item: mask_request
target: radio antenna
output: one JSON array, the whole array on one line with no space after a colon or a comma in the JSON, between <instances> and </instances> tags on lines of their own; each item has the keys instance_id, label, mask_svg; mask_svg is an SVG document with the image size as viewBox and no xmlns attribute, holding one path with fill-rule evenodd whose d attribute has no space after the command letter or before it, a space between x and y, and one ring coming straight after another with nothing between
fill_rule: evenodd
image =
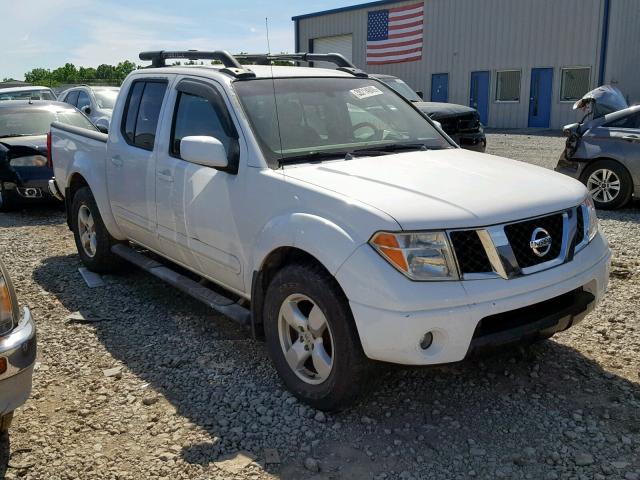
<instances>
[{"instance_id":1,"label":"radio antenna","mask_svg":"<svg viewBox=\"0 0 640 480\"><path fill-rule=\"evenodd\" d=\"M273 68L273 62L269 61L271 73L272 83L274 102L274 106L276 118L276 122L278 130L278 136L280 147L280 153L281 157L280 162L280 166L283 166L282 157L283 147L282 142L282 138L280 126L278 109L274 75ZM266 29L267 45L268 49L267 56L271 55L270 41L269 36L269 28L268 17L265 17L265 25Z\"/></svg>"}]
</instances>

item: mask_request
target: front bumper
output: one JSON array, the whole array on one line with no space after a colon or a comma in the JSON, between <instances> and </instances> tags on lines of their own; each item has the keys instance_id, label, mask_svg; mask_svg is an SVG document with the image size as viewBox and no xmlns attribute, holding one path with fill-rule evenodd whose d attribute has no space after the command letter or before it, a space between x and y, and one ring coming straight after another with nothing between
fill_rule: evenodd
<instances>
[{"instance_id":1,"label":"front bumper","mask_svg":"<svg viewBox=\"0 0 640 480\"><path fill-rule=\"evenodd\" d=\"M552 325L547 317L540 325L540 333L547 336L575 324L593 309L607 288L611 254L605 239L599 233L586 248L577 253L572 261L548 270L508 280L494 279L442 282L411 282L385 262L367 245L361 246L337 272L336 277L347 295L365 354L371 359L407 365L426 365L462 361L472 350L487 345L479 345L474 336L481 320L543 302L576 291L591 295L592 299L587 298L583 309L570 309ZM500 344L516 340L518 336L524 338L532 333L524 328L514 337L515 329L502 341L494 336L489 343ZM420 343L426 332L431 332L433 340L428 349L421 349ZM362 280L365 271L366 281Z\"/></svg>"},{"instance_id":2,"label":"front bumper","mask_svg":"<svg viewBox=\"0 0 640 480\"><path fill-rule=\"evenodd\" d=\"M36 326L29 310L25 307L23 316L17 327L4 337L0 337L0 357L6 359L7 365L6 371L0 374L0 416L7 414L26 402L30 394L32 385L32 375L37 352L36 339Z\"/></svg>"},{"instance_id":3,"label":"front bumper","mask_svg":"<svg viewBox=\"0 0 640 480\"><path fill-rule=\"evenodd\" d=\"M484 133L459 133L451 135L452 139L462 148L469 150L481 152L482 153L486 151L486 137Z\"/></svg>"},{"instance_id":4,"label":"front bumper","mask_svg":"<svg viewBox=\"0 0 640 480\"><path fill-rule=\"evenodd\" d=\"M588 164L588 162L584 161L579 161L571 159L567 160L563 151L563 153L554 170L557 172L561 173L576 179L580 180L584 171Z\"/></svg>"}]
</instances>

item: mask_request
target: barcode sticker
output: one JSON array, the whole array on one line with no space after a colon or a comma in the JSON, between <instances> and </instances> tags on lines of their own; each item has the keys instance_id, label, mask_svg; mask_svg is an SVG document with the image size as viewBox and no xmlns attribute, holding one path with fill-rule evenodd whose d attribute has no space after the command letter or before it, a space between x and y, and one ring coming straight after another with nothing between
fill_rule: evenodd
<instances>
[{"instance_id":1,"label":"barcode sticker","mask_svg":"<svg viewBox=\"0 0 640 480\"><path fill-rule=\"evenodd\" d=\"M350 93L359 99L362 99L374 96L381 95L384 93L375 86L367 86L359 88L351 90L350 89Z\"/></svg>"}]
</instances>

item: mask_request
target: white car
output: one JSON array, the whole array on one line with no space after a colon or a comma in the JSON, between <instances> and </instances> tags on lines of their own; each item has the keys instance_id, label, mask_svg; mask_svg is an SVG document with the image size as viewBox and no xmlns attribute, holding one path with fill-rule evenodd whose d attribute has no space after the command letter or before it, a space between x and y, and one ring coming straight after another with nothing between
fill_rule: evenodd
<instances>
[{"instance_id":1,"label":"white car","mask_svg":"<svg viewBox=\"0 0 640 480\"><path fill-rule=\"evenodd\" d=\"M105 132L108 130L114 106L120 89L118 87L78 86L66 90L60 94L58 100L74 106L82 112L100 129Z\"/></svg>"},{"instance_id":2,"label":"white car","mask_svg":"<svg viewBox=\"0 0 640 480\"><path fill-rule=\"evenodd\" d=\"M64 199L81 260L94 272L112 271L123 257L253 329L255 336L263 336L277 371L291 392L318 409L336 409L354 399L364 386L372 360L411 365L428 365L456 362L485 347L550 336L579 322L606 292L611 254L585 187L576 180L542 168L499 157L461 150L410 102L333 53L249 57L259 65L244 66L226 52L145 52L140 59L153 61L153 66L130 73L122 87L108 135L54 123L50 137L55 178L49 188ZM336 62L337 70L267 65L273 59ZM165 58L219 59L224 65L163 67ZM225 289L227 296L171 269L174 263ZM170 261L161 263L145 255L150 251Z\"/></svg>"}]
</instances>

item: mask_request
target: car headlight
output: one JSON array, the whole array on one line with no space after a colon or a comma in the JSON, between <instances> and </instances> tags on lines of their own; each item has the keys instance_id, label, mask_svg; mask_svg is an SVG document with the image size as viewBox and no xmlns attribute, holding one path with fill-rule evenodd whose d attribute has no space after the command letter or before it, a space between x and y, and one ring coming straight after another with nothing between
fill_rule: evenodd
<instances>
[{"instance_id":1,"label":"car headlight","mask_svg":"<svg viewBox=\"0 0 640 480\"><path fill-rule=\"evenodd\" d=\"M424 232L404 233L378 232L371 239L369 243L381 256L402 273L412 280L424 281L455 280L460 279L456 267L452 250L445 232Z\"/></svg>"},{"instance_id":2,"label":"car headlight","mask_svg":"<svg viewBox=\"0 0 640 480\"><path fill-rule=\"evenodd\" d=\"M10 162L11 166L16 167L42 167L47 165L47 157L40 155L35 155L31 156L26 156L14 158Z\"/></svg>"},{"instance_id":3,"label":"car headlight","mask_svg":"<svg viewBox=\"0 0 640 480\"><path fill-rule=\"evenodd\" d=\"M586 209L587 215L587 219L584 220L588 223L588 238L590 242L594 238L598 231L598 221L596 213L596 209L592 197L589 195L583 204Z\"/></svg>"},{"instance_id":4,"label":"car headlight","mask_svg":"<svg viewBox=\"0 0 640 480\"><path fill-rule=\"evenodd\" d=\"M0 272L0 336L12 330L14 326L14 301L11 292L11 287L9 283L6 279L1 269Z\"/></svg>"}]
</instances>

